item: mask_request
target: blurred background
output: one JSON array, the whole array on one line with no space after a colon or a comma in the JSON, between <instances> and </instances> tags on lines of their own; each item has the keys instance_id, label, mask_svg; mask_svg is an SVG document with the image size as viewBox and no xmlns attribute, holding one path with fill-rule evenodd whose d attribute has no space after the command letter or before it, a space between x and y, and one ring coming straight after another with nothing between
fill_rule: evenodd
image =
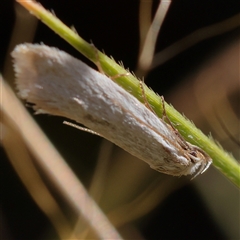
<instances>
[{"instance_id":1,"label":"blurred background","mask_svg":"<svg viewBox=\"0 0 240 240\"><path fill-rule=\"evenodd\" d=\"M65 119L46 115L35 115L32 109L26 108L84 185L91 193L108 217L113 220L124 239L239 239L240 211L239 200L239 190L212 166L207 172L192 181L185 177L179 178L164 175L150 169L148 165L140 161L117 147L98 137L62 124ZM155 53L160 53L165 49L196 31L205 27L205 31L197 32L193 37L197 43L171 58L167 61L156 59L156 65L145 77L145 83L187 117L206 134L210 133L227 151L232 153L237 160L240 156L239 147L231 138L239 139L240 98L239 77L239 25L229 30L226 26L231 25L232 20L222 25L219 23L238 15L233 21L240 23L239 12L239 1L233 0L225 1L221 0L195 1L186 0L178 1L173 0L157 41ZM81 37L88 41L92 41L97 48L118 61L122 61L125 67L135 72L139 53L139 1L109 1L43 0L39 1L46 9L53 10L57 17L67 25L74 27ZM31 197L9 161L5 149L1 148L1 239L60 239L48 219ZM19 5L10 0L3 0L0 4L0 27L1 33L0 48L1 74L14 90L14 79L10 54L16 44L25 42L42 43L59 48L80 59L95 68L95 66L47 27L32 16ZM74 225L78 217L52 185L50 180L40 170L41 176L72 225ZM177 50L182 49L189 44L187 40L179 43ZM153 15L159 3L155 0L151 8ZM11 151L17 151L13 141ZM221 31L223 32L211 37L207 36ZM3 127L0 138L4 137ZM151 3L145 0L145 4Z\"/></svg>"}]
</instances>

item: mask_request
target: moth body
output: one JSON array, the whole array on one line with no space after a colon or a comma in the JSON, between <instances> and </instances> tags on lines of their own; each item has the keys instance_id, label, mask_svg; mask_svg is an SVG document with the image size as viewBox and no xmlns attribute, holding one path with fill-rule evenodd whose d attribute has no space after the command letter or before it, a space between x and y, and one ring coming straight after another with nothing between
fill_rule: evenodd
<instances>
[{"instance_id":1,"label":"moth body","mask_svg":"<svg viewBox=\"0 0 240 240\"><path fill-rule=\"evenodd\" d=\"M16 81L18 90L21 97L31 103L35 104L34 109L39 113L45 113L65 117L73 120L100 134L102 136L150 165L150 167L160 172L175 176L189 175L201 173L207 169L211 163L211 158L201 149L183 140L169 125L159 118L134 97L119 86L106 76L96 71L85 64L62 51L43 45L23 44L17 46L12 54L14 61L14 66L16 74Z\"/></svg>"}]
</instances>

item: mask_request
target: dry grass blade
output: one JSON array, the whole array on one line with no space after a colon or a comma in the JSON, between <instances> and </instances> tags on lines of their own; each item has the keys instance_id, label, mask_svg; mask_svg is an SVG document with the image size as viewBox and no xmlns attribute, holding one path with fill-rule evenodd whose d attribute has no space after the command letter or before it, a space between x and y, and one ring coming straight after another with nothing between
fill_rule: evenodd
<instances>
[{"instance_id":1,"label":"dry grass blade","mask_svg":"<svg viewBox=\"0 0 240 240\"><path fill-rule=\"evenodd\" d=\"M34 122L28 116L18 100L2 80L1 81L1 85L4 96L4 102L1 102L1 108L3 113L9 116L17 127L20 134L28 148L35 157L40 168L51 181L52 183L61 194L75 210L78 215L82 214L89 225L99 238L108 239L106 238L121 239L120 236L95 203L91 198L79 180L75 176L75 175L49 141L41 132ZM50 210L44 209L44 213ZM98 224L100 221L102 224ZM58 226L60 224L54 224Z\"/></svg>"}]
</instances>

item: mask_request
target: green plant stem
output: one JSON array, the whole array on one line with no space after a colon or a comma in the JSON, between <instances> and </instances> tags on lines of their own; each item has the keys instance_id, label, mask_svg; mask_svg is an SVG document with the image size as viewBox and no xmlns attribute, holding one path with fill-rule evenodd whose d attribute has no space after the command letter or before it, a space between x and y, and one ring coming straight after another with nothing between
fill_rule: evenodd
<instances>
[{"instance_id":1,"label":"green plant stem","mask_svg":"<svg viewBox=\"0 0 240 240\"><path fill-rule=\"evenodd\" d=\"M131 74L125 75L129 72L115 62L115 61L96 49L90 44L84 40L75 32L64 24L56 17L37 3L30 1L24 1L16 0L22 5L43 22L50 28L90 60L96 64L100 62L102 69L107 76L124 75L113 80L143 103L143 99L142 92L139 84L139 80ZM196 145L205 151L213 160L213 165L229 179L233 183L240 188L240 166L235 159L211 139L206 136L198 129L194 125L194 124L184 117L171 106L165 103L166 112L168 117L184 138L184 139L193 144ZM159 117L162 117L162 102L158 95L151 90L144 84L144 87L147 100ZM97 50L99 54L95 54Z\"/></svg>"}]
</instances>

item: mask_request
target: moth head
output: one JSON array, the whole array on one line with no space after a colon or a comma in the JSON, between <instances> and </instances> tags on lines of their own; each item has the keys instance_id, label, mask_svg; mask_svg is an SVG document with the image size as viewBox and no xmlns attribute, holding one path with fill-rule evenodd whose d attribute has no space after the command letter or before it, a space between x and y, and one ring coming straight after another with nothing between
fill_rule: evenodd
<instances>
[{"instance_id":1,"label":"moth head","mask_svg":"<svg viewBox=\"0 0 240 240\"><path fill-rule=\"evenodd\" d=\"M189 143L189 148L187 152L187 156L190 160L192 164L192 174L195 174L192 179L193 179L200 174L204 173L209 167L211 165L212 161L212 160L208 154L200 148L196 146Z\"/></svg>"}]
</instances>

